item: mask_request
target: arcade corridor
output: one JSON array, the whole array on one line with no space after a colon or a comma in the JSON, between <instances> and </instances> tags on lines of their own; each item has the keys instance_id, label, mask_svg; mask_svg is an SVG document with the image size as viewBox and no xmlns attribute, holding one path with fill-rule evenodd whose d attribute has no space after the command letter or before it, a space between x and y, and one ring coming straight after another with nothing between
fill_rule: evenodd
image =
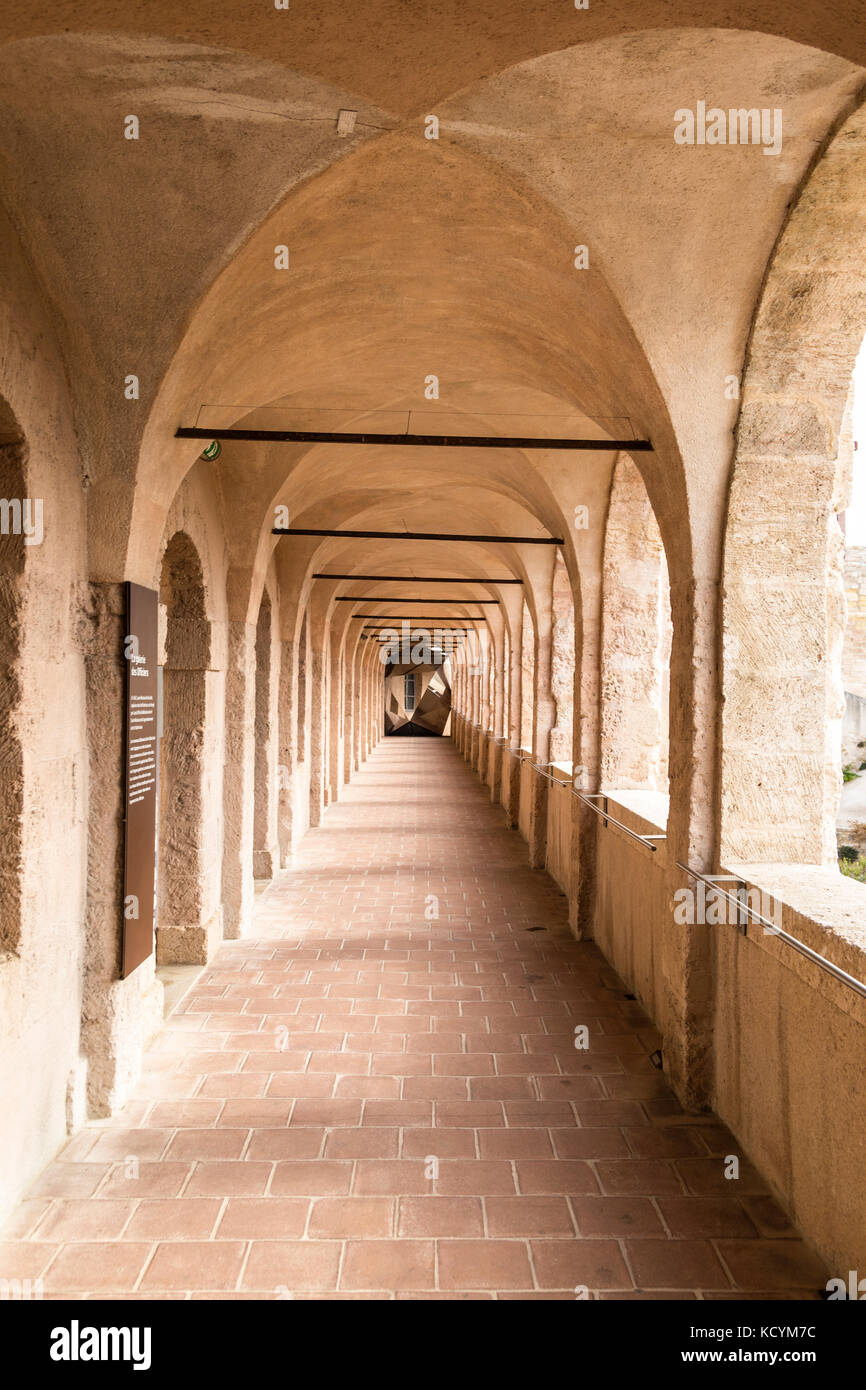
<instances>
[{"instance_id":1,"label":"arcade corridor","mask_svg":"<svg viewBox=\"0 0 866 1390\"><path fill-rule=\"evenodd\" d=\"M169 0L0 3L0 1231L0 1300L158 1296L179 1326L201 1317L246 1349L245 1316L282 1338L281 1298L590 1299L600 1348L619 1298L631 1300L623 1344L641 1375L656 1329L716 1318L709 1300L827 1302L819 1373L839 1344L835 1300L866 1300L866 4L796 0ZM185 1355L224 1344L203 1325ZM154 1371L175 1365L163 1340Z\"/></svg>"},{"instance_id":2,"label":"arcade corridor","mask_svg":"<svg viewBox=\"0 0 866 1390\"><path fill-rule=\"evenodd\" d=\"M253 936L221 947L150 1050L136 1095L118 1116L80 1131L29 1193L0 1249L4 1270L43 1281L47 1297L568 1298L597 1298L817 1298L827 1276L822 1264L796 1235L746 1160L736 1182L725 1181L725 1157L741 1150L711 1114L687 1117L649 1058L661 1040L594 945L572 939L564 898L546 873L529 869L525 851L448 740L382 740L340 802L302 842L294 871L281 874L259 901ZM575 1029L588 1029L588 1047L575 1048Z\"/></svg>"}]
</instances>

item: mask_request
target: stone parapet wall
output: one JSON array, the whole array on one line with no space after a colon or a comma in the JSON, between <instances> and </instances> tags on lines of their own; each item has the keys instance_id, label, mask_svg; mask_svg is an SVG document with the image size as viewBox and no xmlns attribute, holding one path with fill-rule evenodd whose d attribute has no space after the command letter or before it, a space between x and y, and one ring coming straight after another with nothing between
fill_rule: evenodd
<instances>
[{"instance_id":1,"label":"stone parapet wall","mask_svg":"<svg viewBox=\"0 0 866 1390\"><path fill-rule=\"evenodd\" d=\"M713 1020L709 1103L728 1126L789 1215L837 1275L863 1265L866 1195L862 1180L862 1120L866 1097L866 999L752 919L744 932L734 921L681 927L674 920L675 893L697 886L678 866L668 841L660 839L655 852L600 816L590 822L596 845L590 935L662 1034L663 1064L674 1045L677 1015L670 1002L678 981L671 979L672 945L678 932L704 933L713 957L713 988L706 1006ZM866 980L866 889L827 866L731 865L719 872L739 875L752 905L758 900L782 929L855 979ZM547 870L572 900L579 890L574 862L565 851L573 843L581 805L565 788L551 785L546 805ZM647 791L609 792L609 815L641 836L665 835L667 797ZM521 803L516 820L523 838L529 839L536 774L525 760L521 767Z\"/></svg>"}]
</instances>

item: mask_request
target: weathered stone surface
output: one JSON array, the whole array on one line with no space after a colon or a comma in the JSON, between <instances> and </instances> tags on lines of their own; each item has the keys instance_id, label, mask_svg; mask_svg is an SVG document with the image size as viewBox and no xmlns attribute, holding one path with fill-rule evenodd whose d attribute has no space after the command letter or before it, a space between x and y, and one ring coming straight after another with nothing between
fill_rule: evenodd
<instances>
[{"instance_id":1,"label":"weathered stone surface","mask_svg":"<svg viewBox=\"0 0 866 1390\"><path fill-rule=\"evenodd\" d=\"M682 927L668 910L684 864L712 872L735 857L834 875L844 672L856 667L856 624L844 654L845 589L838 519L850 491L849 378L866 323L863 270L865 18L861 8L744 0L734 17L697 0L575 8L524 0L395 7L392 0L256 13L256 7L153 0L146 18L113 0L56 0L48 28L40 7L6 7L0 18L6 53L0 108L4 133L0 271L0 502L42 501L44 536L0 535L0 1082L8 1131L0 1144L0 1204L35 1174L82 1117L114 1114L128 1095L162 1006L153 959L121 982L123 581L160 588L164 693L157 947L161 961L208 963L218 939L249 932L254 891L329 814L383 732L382 673L367 624L444 597L477 640L478 669L451 662L453 740L529 843L532 865L555 870L575 936L597 939L660 1028L665 1070L689 1109L716 1100L824 1250L848 1255L806 1134L833 1132L829 1191L839 1207L856 1168L847 1138L852 1073L811 1056L802 1033L814 997L825 1035L859 1057L863 1021L781 956ZM203 427L595 438L598 450L441 448L293 441L177 439L179 423ZM673 114L688 95L739 108L743 94L785 117L782 148L679 146ZM551 763L579 769L583 790L616 789L628 825L668 835L654 852L545 778ZM786 907L859 969L836 874L825 902ZM343 894L351 929L382 930L359 910L364 859ZM653 443L631 459L609 443L634 437ZM773 1065L743 1065L766 1034ZM334 129L338 110L358 113L351 136ZM630 798L669 796L666 813Z\"/></svg>"}]
</instances>

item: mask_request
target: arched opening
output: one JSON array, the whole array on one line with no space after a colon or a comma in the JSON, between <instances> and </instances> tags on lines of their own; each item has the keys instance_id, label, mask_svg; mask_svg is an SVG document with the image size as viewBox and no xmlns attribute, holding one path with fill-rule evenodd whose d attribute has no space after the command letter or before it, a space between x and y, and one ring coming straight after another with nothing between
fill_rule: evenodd
<instances>
[{"instance_id":1,"label":"arched opening","mask_svg":"<svg viewBox=\"0 0 866 1390\"><path fill-rule=\"evenodd\" d=\"M851 398L843 427L841 444L850 454L850 496L841 520L844 539L843 579L845 592L846 616L841 659L841 670L845 707L842 731L842 785L837 823L840 870L850 878L866 884L866 344L865 340L857 359L852 381Z\"/></svg>"},{"instance_id":2,"label":"arched opening","mask_svg":"<svg viewBox=\"0 0 866 1390\"><path fill-rule=\"evenodd\" d=\"M863 220L864 109L860 107L835 135L806 184L776 245L752 328L727 513L724 562L721 848L722 862L837 866L837 821L842 783L844 583L844 538L838 515L846 510L851 483L851 450L848 424L852 375L864 335ZM826 227L833 227L833 255L826 255Z\"/></svg>"},{"instance_id":3,"label":"arched opening","mask_svg":"<svg viewBox=\"0 0 866 1390\"><path fill-rule=\"evenodd\" d=\"M866 110L861 106L834 134L801 190L773 251L752 325L728 499L723 562L720 835L717 871L738 876L759 898L763 923L750 921L745 931L709 932L714 983L712 1100L723 1121L730 1123L804 1225L821 1223L838 1249L848 1239L847 1203L857 1165L850 1135L859 1133L863 1040L850 999L831 994L824 979L838 967L863 980L863 885L838 872L837 818L842 790L845 654L845 544L852 489L851 382L866 327L863 198L866 157ZM776 936L777 926L818 954L825 964L807 971Z\"/></svg>"},{"instance_id":4,"label":"arched opening","mask_svg":"<svg viewBox=\"0 0 866 1390\"><path fill-rule=\"evenodd\" d=\"M642 789L666 794L668 789L668 736L669 672L672 634L670 592L665 554L658 525L640 473L630 458L622 456L617 463L612 480L604 547L602 621L601 785L607 789Z\"/></svg>"},{"instance_id":5,"label":"arched opening","mask_svg":"<svg viewBox=\"0 0 866 1390\"><path fill-rule=\"evenodd\" d=\"M19 664L22 591L25 563L25 523L32 525L34 500L26 498L25 472L27 457L25 440L8 405L0 397L0 572L2 579L0 586L0 805L4 808L0 825L0 957L18 953L21 934L21 881L22 865L21 832L24 798L23 756L17 725L17 712L21 697Z\"/></svg>"},{"instance_id":6,"label":"arched opening","mask_svg":"<svg viewBox=\"0 0 866 1390\"><path fill-rule=\"evenodd\" d=\"M219 938L219 908L214 912L207 890L207 858L218 858L221 849L217 829L208 837L205 812L205 756L207 717L207 673L210 663L210 624L206 616L204 580L200 558L192 539L184 532L176 532L167 545L161 567L159 591L164 630L159 795L159 852L158 856L156 954L159 965L206 963L214 940Z\"/></svg>"},{"instance_id":7,"label":"arched opening","mask_svg":"<svg viewBox=\"0 0 866 1390\"><path fill-rule=\"evenodd\" d=\"M601 608L599 741L599 782L613 816L650 840L625 845L604 831L597 839L597 893L593 935L603 951L633 985L638 996L658 1018L664 1010L665 968L660 933L646 928L649 920L663 921L669 909L669 891L664 880L663 859L649 847L664 843L669 823L668 770L669 671L672 636L670 590L664 549L656 517L640 472L630 457L620 454L612 474L603 542ZM626 855L635 872L645 872L639 896L621 870Z\"/></svg>"}]
</instances>

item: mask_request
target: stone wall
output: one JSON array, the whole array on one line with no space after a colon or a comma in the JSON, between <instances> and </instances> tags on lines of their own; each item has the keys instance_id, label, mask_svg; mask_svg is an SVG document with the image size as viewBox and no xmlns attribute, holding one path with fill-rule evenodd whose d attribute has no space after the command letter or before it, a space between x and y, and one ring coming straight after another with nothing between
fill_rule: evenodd
<instances>
[{"instance_id":1,"label":"stone wall","mask_svg":"<svg viewBox=\"0 0 866 1390\"><path fill-rule=\"evenodd\" d=\"M844 566L844 582L847 611L847 618L843 645L842 670L844 691L866 698L866 546L846 548Z\"/></svg>"},{"instance_id":2,"label":"stone wall","mask_svg":"<svg viewBox=\"0 0 866 1390\"><path fill-rule=\"evenodd\" d=\"M51 321L17 241L0 210L0 358L4 367L0 408L0 479L3 498L41 499L42 543L27 544L20 535L2 536L0 602L0 785L4 811L0 902L0 1218L58 1148L84 1114L87 1072L81 1037L87 880L88 746L85 713L85 666L99 620L90 608L84 556L84 493L77 461L71 414ZM111 839L103 843L104 856L111 862Z\"/></svg>"}]
</instances>

